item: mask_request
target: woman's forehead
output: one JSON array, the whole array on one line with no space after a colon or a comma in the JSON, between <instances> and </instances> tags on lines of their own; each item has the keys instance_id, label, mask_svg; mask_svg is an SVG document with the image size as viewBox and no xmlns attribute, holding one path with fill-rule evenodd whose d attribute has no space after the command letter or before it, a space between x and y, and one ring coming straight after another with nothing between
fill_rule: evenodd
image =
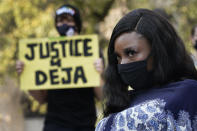
<instances>
[{"instance_id":1,"label":"woman's forehead","mask_svg":"<svg viewBox=\"0 0 197 131\"><path fill-rule=\"evenodd\" d=\"M120 48L135 47L135 48L137 47L150 48L150 45L147 39L140 34L135 32L131 32L129 33L125 33L121 35L118 37L117 38L115 41L115 50L119 48L120 50Z\"/></svg>"},{"instance_id":2,"label":"woman's forehead","mask_svg":"<svg viewBox=\"0 0 197 131\"><path fill-rule=\"evenodd\" d=\"M131 43L139 40L143 40L147 38L142 37L144 36L138 33L133 31L134 32L129 32L123 33L115 39L115 44L118 43L126 43L124 42Z\"/></svg>"}]
</instances>

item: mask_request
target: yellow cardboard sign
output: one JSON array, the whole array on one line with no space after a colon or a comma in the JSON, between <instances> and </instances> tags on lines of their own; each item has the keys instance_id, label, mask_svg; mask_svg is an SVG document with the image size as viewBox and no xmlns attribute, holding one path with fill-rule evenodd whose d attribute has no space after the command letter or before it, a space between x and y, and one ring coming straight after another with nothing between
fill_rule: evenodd
<instances>
[{"instance_id":1,"label":"yellow cardboard sign","mask_svg":"<svg viewBox=\"0 0 197 131\"><path fill-rule=\"evenodd\" d=\"M79 36L65 37L52 38L30 39L24 39L20 40L19 45L19 59L24 62L25 66L20 78L20 83L21 89L26 90L51 89L70 88L91 87L95 87L99 85L100 80L99 75L95 69L93 63L99 56L98 39L97 35L77 35Z\"/></svg>"}]
</instances>

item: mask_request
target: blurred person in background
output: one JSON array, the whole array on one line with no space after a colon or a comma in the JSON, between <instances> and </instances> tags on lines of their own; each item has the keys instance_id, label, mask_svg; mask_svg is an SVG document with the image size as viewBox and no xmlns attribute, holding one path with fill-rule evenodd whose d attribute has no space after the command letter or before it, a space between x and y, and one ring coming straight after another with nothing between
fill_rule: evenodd
<instances>
[{"instance_id":1,"label":"blurred person in background","mask_svg":"<svg viewBox=\"0 0 197 131\"><path fill-rule=\"evenodd\" d=\"M43 103L47 102L48 104L46 116L45 115L44 131L92 131L95 129L96 115L95 103L94 98L101 99L102 95L102 86L103 82L102 79L102 75L104 68L104 63L102 51L100 49L100 59L95 60L94 64L95 68L101 76L101 84L99 88L87 88L69 89L41 90L33 91L29 91L32 96L42 104ZM55 26L60 36L68 36L79 35L81 31L82 27L82 23L79 10L75 7L71 5L67 4L62 6L56 10L55 21ZM16 61L16 69L19 75L21 74L26 65L21 61Z\"/></svg>"}]
</instances>

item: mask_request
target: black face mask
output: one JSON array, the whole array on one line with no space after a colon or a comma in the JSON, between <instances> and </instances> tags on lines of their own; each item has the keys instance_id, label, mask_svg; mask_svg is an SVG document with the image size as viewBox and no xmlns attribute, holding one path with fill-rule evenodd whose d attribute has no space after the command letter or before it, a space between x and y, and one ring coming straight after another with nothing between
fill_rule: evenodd
<instances>
[{"instance_id":1,"label":"black face mask","mask_svg":"<svg viewBox=\"0 0 197 131\"><path fill-rule=\"evenodd\" d=\"M57 26L57 30L60 35L63 36L70 36L74 35L75 31L75 26L70 26L66 24L64 24L60 26Z\"/></svg>"},{"instance_id":2,"label":"black face mask","mask_svg":"<svg viewBox=\"0 0 197 131\"><path fill-rule=\"evenodd\" d=\"M135 90L147 89L151 87L152 85L152 72L148 72L147 69L147 60L142 60L144 61L139 61L126 64L118 64L118 71L121 77L121 78L125 84L129 85Z\"/></svg>"},{"instance_id":3,"label":"black face mask","mask_svg":"<svg viewBox=\"0 0 197 131\"><path fill-rule=\"evenodd\" d=\"M197 41L196 39L194 46L194 47L197 51Z\"/></svg>"}]
</instances>

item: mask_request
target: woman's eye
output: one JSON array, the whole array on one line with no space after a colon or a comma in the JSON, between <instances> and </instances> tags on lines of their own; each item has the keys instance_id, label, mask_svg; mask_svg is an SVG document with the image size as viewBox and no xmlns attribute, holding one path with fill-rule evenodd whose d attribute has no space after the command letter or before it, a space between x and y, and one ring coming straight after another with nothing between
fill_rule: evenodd
<instances>
[{"instance_id":1,"label":"woman's eye","mask_svg":"<svg viewBox=\"0 0 197 131\"><path fill-rule=\"evenodd\" d=\"M136 51L132 50L130 50L126 52L127 56L131 57L132 56L136 54Z\"/></svg>"}]
</instances>

